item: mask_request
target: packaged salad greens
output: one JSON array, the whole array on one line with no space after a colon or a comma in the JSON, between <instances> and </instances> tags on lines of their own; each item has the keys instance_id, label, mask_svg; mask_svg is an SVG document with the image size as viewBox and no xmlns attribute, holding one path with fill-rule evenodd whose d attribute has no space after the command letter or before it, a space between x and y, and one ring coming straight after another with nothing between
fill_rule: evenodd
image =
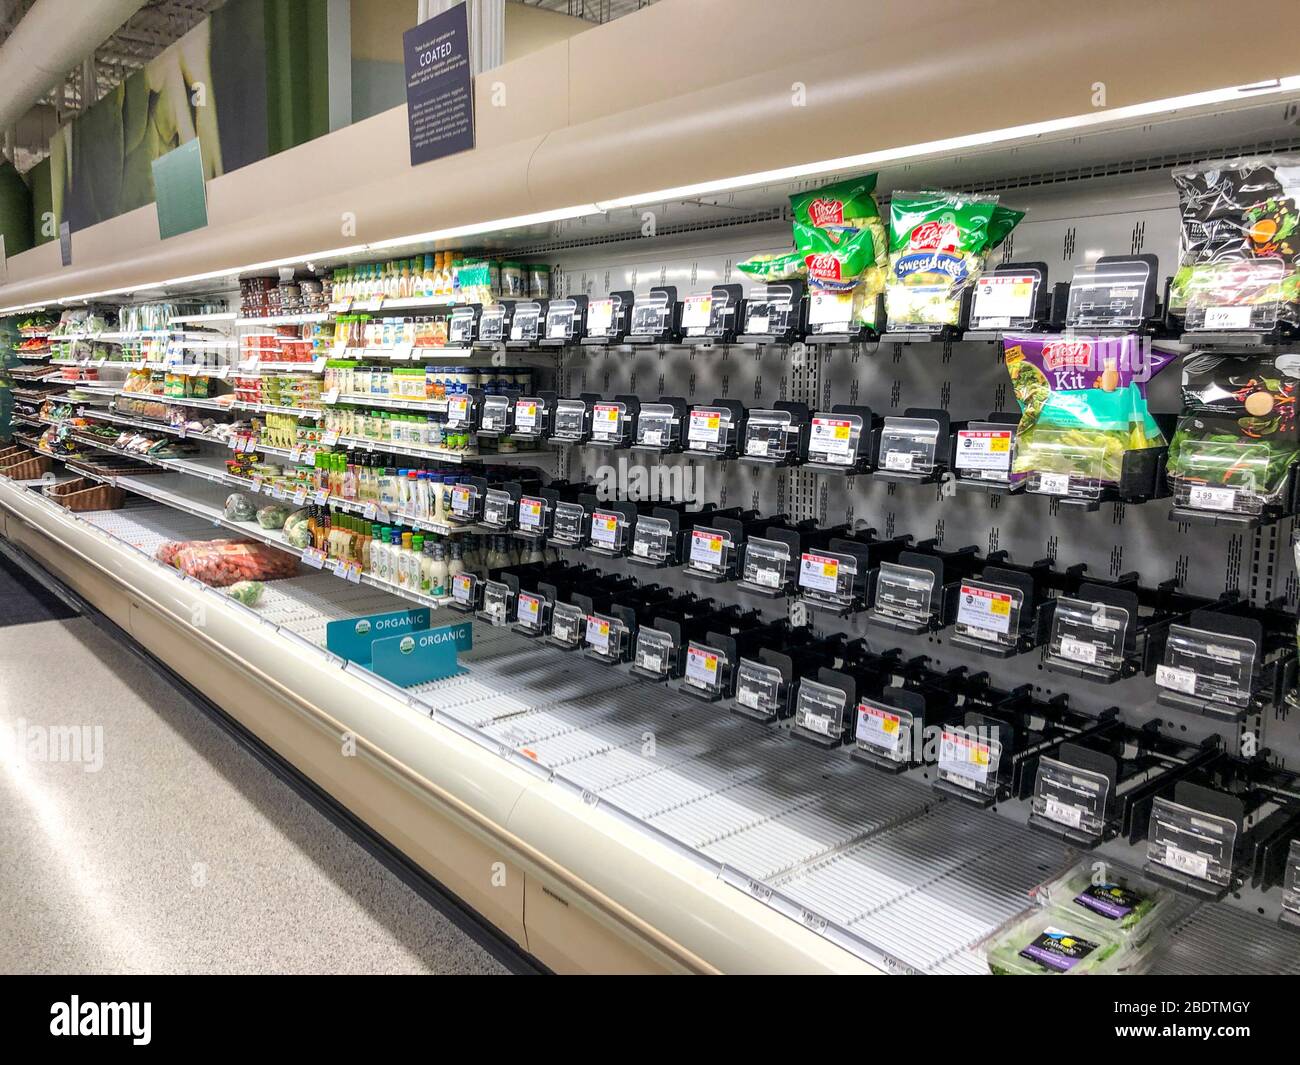
<instances>
[{"instance_id":1,"label":"packaged salad greens","mask_svg":"<svg viewBox=\"0 0 1300 1065\"><path fill-rule=\"evenodd\" d=\"M1164 436L1147 408L1145 384L1171 361L1172 355L1144 347L1139 337L1064 337L1057 335L1008 335L1004 337L1005 362L1022 412L1017 432L1013 473L1065 475L1096 485L1114 485L1120 482L1125 452L1165 445Z\"/></svg>"},{"instance_id":2,"label":"packaged salad greens","mask_svg":"<svg viewBox=\"0 0 1300 1065\"><path fill-rule=\"evenodd\" d=\"M1169 892L1105 864L1083 862L1037 890L1036 895L1046 907L1064 915L1061 920L1102 929L1127 939L1130 946L1145 944L1156 929L1166 923L1173 906L1173 897Z\"/></svg>"},{"instance_id":3,"label":"packaged salad greens","mask_svg":"<svg viewBox=\"0 0 1300 1065\"><path fill-rule=\"evenodd\" d=\"M741 271L763 283L806 277L811 297L828 296L848 304L845 324L853 328L875 325L876 300L884 285L887 236L874 195L876 174L869 174L843 180L792 196L794 252L756 255L737 265Z\"/></svg>"},{"instance_id":4,"label":"packaged salad greens","mask_svg":"<svg viewBox=\"0 0 1300 1065\"><path fill-rule=\"evenodd\" d=\"M1052 908L1038 908L1014 923L988 946L987 959L990 970L994 975L1061 975L1114 974L1130 968L1135 961L1134 954L1121 937Z\"/></svg>"},{"instance_id":5,"label":"packaged salad greens","mask_svg":"<svg viewBox=\"0 0 1300 1065\"><path fill-rule=\"evenodd\" d=\"M1181 213L1180 264L1171 285L1170 308L1185 315L1188 330L1272 329L1278 322L1295 327L1300 321L1300 155L1271 155L1206 162L1174 170L1173 177L1179 192Z\"/></svg>"},{"instance_id":6,"label":"packaged salad greens","mask_svg":"<svg viewBox=\"0 0 1300 1065\"><path fill-rule=\"evenodd\" d=\"M230 494L225 500L223 513L225 518L232 521L254 521L257 514L257 504L254 499L242 493L236 492Z\"/></svg>"},{"instance_id":7,"label":"packaged salad greens","mask_svg":"<svg viewBox=\"0 0 1300 1065\"><path fill-rule=\"evenodd\" d=\"M890 205L889 260L885 286L886 313L892 330L929 326L956 326L960 319L961 300L966 289L981 275L988 252L1002 242L1023 216L1023 212L999 206L996 195L972 195L936 190L917 192L894 192Z\"/></svg>"},{"instance_id":8,"label":"packaged salad greens","mask_svg":"<svg viewBox=\"0 0 1300 1065\"><path fill-rule=\"evenodd\" d=\"M256 513L256 520L261 528L274 530L283 528L290 513L289 507L279 503L273 503L262 507Z\"/></svg>"},{"instance_id":9,"label":"packaged salad greens","mask_svg":"<svg viewBox=\"0 0 1300 1065\"><path fill-rule=\"evenodd\" d=\"M260 600L264 590L264 585L257 581L240 581L227 587L227 594L244 605L251 607L256 606Z\"/></svg>"},{"instance_id":10,"label":"packaged salad greens","mask_svg":"<svg viewBox=\"0 0 1300 1065\"><path fill-rule=\"evenodd\" d=\"M1171 443L1167 469L1176 505L1255 514L1266 505L1281 501L1288 475L1300 452L1295 413L1297 385L1300 374L1300 354L1256 355L1223 355L1206 352L1184 358L1182 385L1184 410Z\"/></svg>"}]
</instances>

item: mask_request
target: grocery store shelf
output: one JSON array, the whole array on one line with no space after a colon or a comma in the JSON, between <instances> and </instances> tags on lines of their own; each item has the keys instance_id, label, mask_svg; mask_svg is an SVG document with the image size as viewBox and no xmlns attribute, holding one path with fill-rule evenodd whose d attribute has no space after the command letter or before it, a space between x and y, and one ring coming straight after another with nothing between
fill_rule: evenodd
<instances>
[{"instance_id":1,"label":"grocery store shelf","mask_svg":"<svg viewBox=\"0 0 1300 1065\"><path fill-rule=\"evenodd\" d=\"M1164 951L1157 958L1151 972L1158 975L1214 975L1249 976L1300 975L1300 937L1294 932L1225 906L1203 904L1171 928Z\"/></svg>"},{"instance_id":2,"label":"grocery store shelf","mask_svg":"<svg viewBox=\"0 0 1300 1065\"><path fill-rule=\"evenodd\" d=\"M305 313L258 317L241 317L237 316L232 319L236 326L242 327L269 326L284 326L321 323L331 320L333 315L328 312Z\"/></svg>"}]
</instances>

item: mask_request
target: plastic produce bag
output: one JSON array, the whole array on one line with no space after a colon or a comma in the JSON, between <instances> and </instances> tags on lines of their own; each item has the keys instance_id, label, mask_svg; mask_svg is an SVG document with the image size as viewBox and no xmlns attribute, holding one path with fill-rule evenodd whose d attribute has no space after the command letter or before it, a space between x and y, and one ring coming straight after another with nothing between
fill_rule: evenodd
<instances>
[{"instance_id":1,"label":"plastic produce bag","mask_svg":"<svg viewBox=\"0 0 1300 1065\"><path fill-rule=\"evenodd\" d=\"M254 499L242 493L232 493L226 498L224 506L224 516L227 520L238 521L254 521L257 514L257 504Z\"/></svg>"},{"instance_id":2,"label":"plastic produce bag","mask_svg":"<svg viewBox=\"0 0 1300 1065\"><path fill-rule=\"evenodd\" d=\"M864 230L870 233L872 244L882 256L887 244L887 235L874 194L878 176L872 173L844 180L791 196L790 203L796 224L822 230L836 243Z\"/></svg>"},{"instance_id":3,"label":"plastic produce bag","mask_svg":"<svg viewBox=\"0 0 1300 1065\"><path fill-rule=\"evenodd\" d=\"M1177 498L1200 486L1231 491L1234 510L1252 511L1281 499L1289 471L1300 452L1295 410L1300 354L1239 356L1203 353L1184 358L1182 384L1184 411L1171 444L1167 470Z\"/></svg>"},{"instance_id":4,"label":"plastic produce bag","mask_svg":"<svg viewBox=\"0 0 1300 1065\"><path fill-rule=\"evenodd\" d=\"M1022 412L1017 432L1013 472L1061 474L1103 484L1119 484L1125 452L1165 445L1166 440L1147 407L1145 386L1174 356L1154 350L1144 351L1139 337L1064 337L1056 335L1007 335L1004 339L1005 362Z\"/></svg>"},{"instance_id":5,"label":"plastic produce bag","mask_svg":"<svg viewBox=\"0 0 1300 1065\"><path fill-rule=\"evenodd\" d=\"M959 322L961 294L982 272L985 253L990 244L990 227L998 197L941 191L895 192L890 203L889 265L885 291L887 315L891 325L955 325Z\"/></svg>"},{"instance_id":6,"label":"plastic produce bag","mask_svg":"<svg viewBox=\"0 0 1300 1065\"><path fill-rule=\"evenodd\" d=\"M256 513L256 519L260 527L266 529L282 529L290 513L290 509L282 504L274 503L260 508Z\"/></svg>"},{"instance_id":7,"label":"plastic produce bag","mask_svg":"<svg viewBox=\"0 0 1300 1065\"><path fill-rule=\"evenodd\" d=\"M293 546L301 549L311 546L312 542L307 510L298 510L289 515L284 522L283 531L288 542Z\"/></svg>"},{"instance_id":8,"label":"plastic produce bag","mask_svg":"<svg viewBox=\"0 0 1300 1065\"><path fill-rule=\"evenodd\" d=\"M213 587L226 587L242 581L261 581L294 577L298 570L298 559L259 542L221 541L194 541L180 545L171 560L175 568Z\"/></svg>"},{"instance_id":9,"label":"plastic produce bag","mask_svg":"<svg viewBox=\"0 0 1300 1065\"><path fill-rule=\"evenodd\" d=\"M1275 321L1300 326L1300 155L1272 155L1206 162L1173 170L1181 207L1180 265L1171 285L1170 306L1187 314L1189 327L1271 328Z\"/></svg>"},{"instance_id":10,"label":"plastic produce bag","mask_svg":"<svg viewBox=\"0 0 1300 1065\"><path fill-rule=\"evenodd\" d=\"M256 581L240 581L230 586L227 590L228 595L246 606L252 607L257 605L261 598L264 590L264 585Z\"/></svg>"}]
</instances>

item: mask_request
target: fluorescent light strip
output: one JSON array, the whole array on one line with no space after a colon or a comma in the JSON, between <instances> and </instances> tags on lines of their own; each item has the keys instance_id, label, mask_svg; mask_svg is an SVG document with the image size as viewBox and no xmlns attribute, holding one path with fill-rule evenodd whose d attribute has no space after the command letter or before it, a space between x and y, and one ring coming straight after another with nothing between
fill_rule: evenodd
<instances>
[{"instance_id":1,"label":"fluorescent light strip","mask_svg":"<svg viewBox=\"0 0 1300 1065\"><path fill-rule=\"evenodd\" d=\"M991 146L1009 141L1101 126L1180 111L1300 91L1300 76L1292 76L1261 84L1236 86L985 132L915 144L623 197L614 199L395 238L307 255L290 257L108 291L0 308L0 317L46 308L50 305L84 302L171 286L225 278L236 280L240 274L303 264L315 260L340 258L443 240L449 240L604 213L615 210L776 183L858 167L900 162L945 152Z\"/></svg>"},{"instance_id":2,"label":"fluorescent light strip","mask_svg":"<svg viewBox=\"0 0 1300 1065\"><path fill-rule=\"evenodd\" d=\"M893 148L645 193L598 202L597 206L606 211L690 198L696 196L776 183L842 170L904 161L951 151L994 145L1020 139L1105 125L1187 109L1300 91L1300 75L1259 85L1231 87L1013 127Z\"/></svg>"},{"instance_id":3,"label":"fluorescent light strip","mask_svg":"<svg viewBox=\"0 0 1300 1065\"><path fill-rule=\"evenodd\" d=\"M404 246L485 234L505 230L599 214L604 210L596 204L584 204L564 208L463 226L431 231L426 233L374 242L366 246L366 251L380 251Z\"/></svg>"}]
</instances>

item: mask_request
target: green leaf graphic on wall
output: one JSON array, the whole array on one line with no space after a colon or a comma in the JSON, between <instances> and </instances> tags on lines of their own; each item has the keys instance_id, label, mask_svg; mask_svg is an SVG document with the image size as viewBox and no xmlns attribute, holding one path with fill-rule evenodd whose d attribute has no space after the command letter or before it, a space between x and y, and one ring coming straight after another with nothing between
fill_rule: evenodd
<instances>
[{"instance_id":1,"label":"green leaf graphic on wall","mask_svg":"<svg viewBox=\"0 0 1300 1065\"><path fill-rule=\"evenodd\" d=\"M206 180L327 132L327 86L324 74L326 0L231 0L51 138L50 200L56 225L66 219L75 231L154 202L153 161L196 137L200 138ZM38 239L49 239L37 218Z\"/></svg>"}]
</instances>

